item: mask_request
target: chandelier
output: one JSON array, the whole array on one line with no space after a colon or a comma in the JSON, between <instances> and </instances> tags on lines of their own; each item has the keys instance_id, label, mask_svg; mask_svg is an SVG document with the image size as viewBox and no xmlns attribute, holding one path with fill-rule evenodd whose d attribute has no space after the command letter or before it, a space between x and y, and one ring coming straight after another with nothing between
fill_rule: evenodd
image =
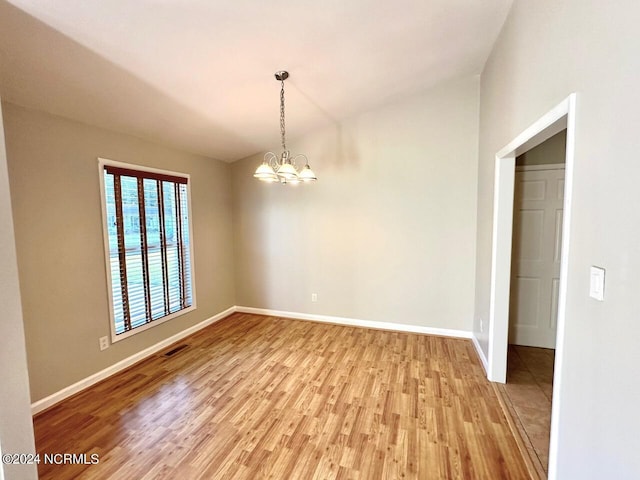
<instances>
[{"instance_id":1,"label":"chandelier","mask_svg":"<svg viewBox=\"0 0 640 480\"><path fill-rule=\"evenodd\" d=\"M264 156L263 162L256 170L253 176L258 179L265 182L279 182L282 184L297 184L301 182L309 182L316 181L317 178L309 166L307 157L303 154L299 154L292 157L286 146L285 135L285 107L284 82L290 74L286 71L279 71L275 73L275 79L281 82L280 101L280 123L281 143L283 151L279 156L272 152L267 152ZM304 161L304 165L299 171L296 161Z\"/></svg>"}]
</instances>

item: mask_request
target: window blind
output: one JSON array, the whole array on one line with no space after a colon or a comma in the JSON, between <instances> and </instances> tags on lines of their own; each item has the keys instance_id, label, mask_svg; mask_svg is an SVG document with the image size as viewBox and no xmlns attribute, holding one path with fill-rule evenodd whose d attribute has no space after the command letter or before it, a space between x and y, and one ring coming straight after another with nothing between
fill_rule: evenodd
<instances>
[{"instance_id":1,"label":"window blind","mask_svg":"<svg viewBox=\"0 0 640 480\"><path fill-rule=\"evenodd\" d=\"M192 305L192 283L190 238L188 202L188 178L158 173L105 165L104 178L109 255L115 334L121 334L171 315Z\"/></svg>"}]
</instances>

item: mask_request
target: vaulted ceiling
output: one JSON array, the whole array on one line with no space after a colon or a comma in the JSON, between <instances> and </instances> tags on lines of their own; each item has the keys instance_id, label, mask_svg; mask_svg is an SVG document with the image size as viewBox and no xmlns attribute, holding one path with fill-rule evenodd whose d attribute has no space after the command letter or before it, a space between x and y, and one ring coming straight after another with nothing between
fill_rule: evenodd
<instances>
[{"instance_id":1,"label":"vaulted ceiling","mask_svg":"<svg viewBox=\"0 0 640 480\"><path fill-rule=\"evenodd\" d=\"M272 73L285 68L291 74L285 85L288 139L410 95L453 77L480 73L513 1L509 0L103 0L0 0L0 96L8 101L230 162L279 145L279 85Z\"/></svg>"}]
</instances>

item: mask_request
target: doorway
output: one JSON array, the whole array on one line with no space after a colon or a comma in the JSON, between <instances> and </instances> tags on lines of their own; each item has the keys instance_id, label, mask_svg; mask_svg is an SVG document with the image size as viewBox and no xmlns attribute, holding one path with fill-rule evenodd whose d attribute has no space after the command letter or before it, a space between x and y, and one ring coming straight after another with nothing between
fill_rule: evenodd
<instances>
[{"instance_id":1,"label":"doorway","mask_svg":"<svg viewBox=\"0 0 640 480\"><path fill-rule=\"evenodd\" d=\"M509 339L506 383L501 390L534 467L541 479L547 477L553 384L553 368L555 356L564 194L566 138L565 129L539 145L517 157L515 170L510 300L509 307Z\"/></svg>"},{"instance_id":2,"label":"doorway","mask_svg":"<svg viewBox=\"0 0 640 480\"><path fill-rule=\"evenodd\" d=\"M517 157L514 186L514 210L512 244L512 259L509 316L509 343L524 346L555 349L558 306L565 173L566 129L557 134L529 151Z\"/></svg>"},{"instance_id":3,"label":"doorway","mask_svg":"<svg viewBox=\"0 0 640 480\"><path fill-rule=\"evenodd\" d=\"M566 159L565 174L559 286L555 352L549 451L548 476L550 480L556 480L557 441L562 398L560 394L563 372L564 330L566 303L567 281L573 176L576 101L576 94L572 94L546 113L514 139L496 154L494 193L494 208L489 318L488 379L494 382L505 383L507 374L507 359L509 324L514 193L516 157L540 144L566 128Z\"/></svg>"}]
</instances>

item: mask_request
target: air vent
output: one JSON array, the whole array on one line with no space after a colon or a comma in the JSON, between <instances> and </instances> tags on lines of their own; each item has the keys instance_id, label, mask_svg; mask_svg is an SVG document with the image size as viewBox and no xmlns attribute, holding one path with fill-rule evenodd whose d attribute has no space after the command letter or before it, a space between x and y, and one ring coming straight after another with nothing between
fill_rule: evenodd
<instances>
[{"instance_id":1,"label":"air vent","mask_svg":"<svg viewBox=\"0 0 640 480\"><path fill-rule=\"evenodd\" d=\"M176 354L184 349L188 347L188 345L184 344L182 345L180 345L168 351L163 354L164 357L170 357Z\"/></svg>"}]
</instances>

